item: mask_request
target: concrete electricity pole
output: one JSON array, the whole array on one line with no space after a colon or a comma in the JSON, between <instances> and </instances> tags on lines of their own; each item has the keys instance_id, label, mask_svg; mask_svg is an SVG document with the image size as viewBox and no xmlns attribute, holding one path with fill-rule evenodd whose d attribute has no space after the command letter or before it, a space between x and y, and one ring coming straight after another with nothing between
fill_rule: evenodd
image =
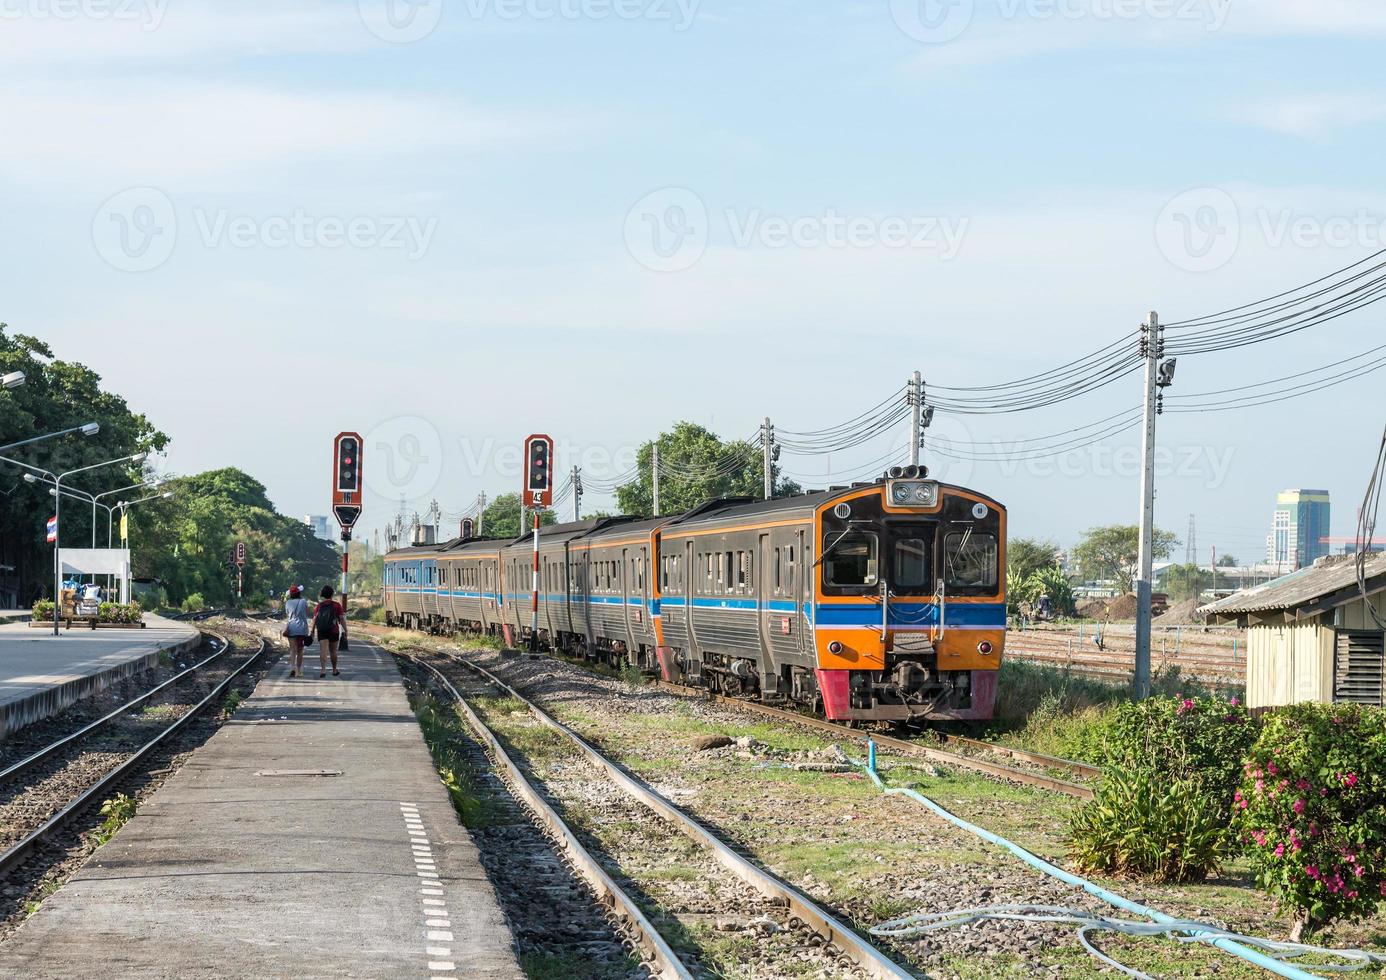
<instances>
[{"instance_id":1,"label":"concrete electricity pole","mask_svg":"<svg viewBox=\"0 0 1386 980\"><path fill-rule=\"evenodd\" d=\"M920 448L923 436L922 429L922 383L920 371L915 371L908 384L908 400L911 407L911 421L909 455L909 465L917 466L920 461Z\"/></svg>"},{"instance_id":2,"label":"concrete electricity pole","mask_svg":"<svg viewBox=\"0 0 1386 980\"><path fill-rule=\"evenodd\" d=\"M656 441L652 446L652 490L653 516L660 516L660 471L659 448Z\"/></svg>"},{"instance_id":3,"label":"concrete electricity pole","mask_svg":"<svg viewBox=\"0 0 1386 980\"><path fill-rule=\"evenodd\" d=\"M769 417L765 417L761 430L763 466L763 489L764 499L770 499L773 495L773 471L772 456L774 440L774 429Z\"/></svg>"},{"instance_id":4,"label":"concrete electricity pole","mask_svg":"<svg viewBox=\"0 0 1386 980\"><path fill-rule=\"evenodd\" d=\"M483 531L483 518L487 503L487 496L485 492L479 493L478 504L478 510L476 524L476 535L481 538Z\"/></svg>"},{"instance_id":5,"label":"concrete electricity pole","mask_svg":"<svg viewBox=\"0 0 1386 980\"><path fill-rule=\"evenodd\" d=\"M1163 354L1163 331L1155 311L1150 311L1148 323L1142 326L1141 352L1146 361L1144 420L1142 435L1141 508L1136 595L1137 599L1133 695L1139 700L1150 696L1150 682L1154 525L1153 515L1155 490L1154 479L1155 423L1161 410L1163 389L1173 382L1175 358L1161 363L1160 359Z\"/></svg>"},{"instance_id":6,"label":"concrete electricity pole","mask_svg":"<svg viewBox=\"0 0 1386 980\"><path fill-rule=\"evenodd\" d=\"M573 493L573 519L575 522L580 520L580 507L583 491L580 466L572 466L572 474L571 478Z\"/></svg>"}]
</instances>

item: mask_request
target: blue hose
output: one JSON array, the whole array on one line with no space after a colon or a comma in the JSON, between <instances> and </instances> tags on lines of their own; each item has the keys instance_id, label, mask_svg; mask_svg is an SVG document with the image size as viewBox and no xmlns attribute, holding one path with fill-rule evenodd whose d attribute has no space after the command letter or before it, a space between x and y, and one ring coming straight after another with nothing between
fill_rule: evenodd
<instances>
[{"instance_id":1,"label":"blue hose","mask_svg":"<svg viewBox=\"0 0 1386 980\"><path fill-rule=\"evenodd\" d=\"M1151 919L1157 922L1183 924L1183 921L1132 901L1044 860L1009 840L960 818L930 799L911 789L886 787L874 767L875 746L872 740L868 745L870 764L856 762L885 794L908 796L956 826L1003 848L1034 868L1065 883L1078 887L1113 906ZM1290 980L1323 980L1318 976L1230 939L1220 937L1210 939L1211 944L1229 953ZM1190 930L1190 936L1195 939L1216 934Z\"/></svg>"}]
</instances>

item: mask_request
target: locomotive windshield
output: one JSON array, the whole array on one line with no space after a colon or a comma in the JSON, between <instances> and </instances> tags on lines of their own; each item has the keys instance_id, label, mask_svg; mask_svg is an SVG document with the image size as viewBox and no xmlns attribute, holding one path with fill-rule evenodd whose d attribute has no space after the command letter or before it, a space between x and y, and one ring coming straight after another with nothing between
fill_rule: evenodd
<instances>
[{"instance_id":1,"label":"locomotive windshield","mask_svg":"<svg viewBox=\"0 0 1386 980\"><path fill-rule=\"evenodd\" d=\"M930 543L921 537L895 538L894 545L894 555L891 570L890 583L892 588L911 590L929 587L930 583Z\"/></svg>"},{"instance_id":2,"label":"locomotive windshield","mask_svg":"<svg viewBox=\"0 0 1386 980\"><path fill-rule=\"evenodd\" d=\"M976 532L969 528L953 531L945 535L944 547L945 577L949 588L968 590L995 590L998 579L998 549L996 535Z\"/></svg>"},{"instance_id":3,"label":"locomotive windshield","mask_svg":"<svg viewBox=\"0 0 1386 980\"><path fill-rule=\"evenodd\" d=\"M878 538L875 533L855 530L825 536L823 564L825 585L837 587L874 587L878 580Z\"/></svg>"}]
</instances>

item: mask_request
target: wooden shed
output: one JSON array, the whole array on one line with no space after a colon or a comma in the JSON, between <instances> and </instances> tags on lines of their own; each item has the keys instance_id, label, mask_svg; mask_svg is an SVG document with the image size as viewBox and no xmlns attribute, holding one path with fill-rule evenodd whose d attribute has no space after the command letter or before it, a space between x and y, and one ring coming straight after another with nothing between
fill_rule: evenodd
<instances>
[{"instance_id":1,"label":"wooden shed","mask_svg":"<svg viewBox=\"0 0 1386 980\"><path fill-rule=\"evenodd\" d=\"M1203 607L1208 623L1241 625L1247 629L1246 701L1249 707L1267 707L1307 701L1349 701L1380 706L1383 702L1383 674L1386 631L1368 608L1369 599L1381 621L1386 621L1386 552L1367 555L1363 571L1367 591L1364 598L1355 555L1321 557L1314 565Z\"/></svg>"}]
</instances>

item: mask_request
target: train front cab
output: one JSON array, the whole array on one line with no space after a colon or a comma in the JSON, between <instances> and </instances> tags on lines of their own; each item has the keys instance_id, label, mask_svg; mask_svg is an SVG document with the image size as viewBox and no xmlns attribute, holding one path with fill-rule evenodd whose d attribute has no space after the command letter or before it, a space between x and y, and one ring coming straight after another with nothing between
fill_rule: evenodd
<instances>
[{"instance_id":1,"label":"train front cab","mask_svg":"<svg viewBox=\"0 0 1386 980\"><path fill-rule=\"evenodd\" d=\"M894 479L833 498L816 509L814 522L819 556L815 578L814 641L817 657L816 681L827 719L887 721L985 719L992 717L1005 635L1004 548L1007 515L999 503L975 492L923 479Z\"/></svg>"}]
</instances>

